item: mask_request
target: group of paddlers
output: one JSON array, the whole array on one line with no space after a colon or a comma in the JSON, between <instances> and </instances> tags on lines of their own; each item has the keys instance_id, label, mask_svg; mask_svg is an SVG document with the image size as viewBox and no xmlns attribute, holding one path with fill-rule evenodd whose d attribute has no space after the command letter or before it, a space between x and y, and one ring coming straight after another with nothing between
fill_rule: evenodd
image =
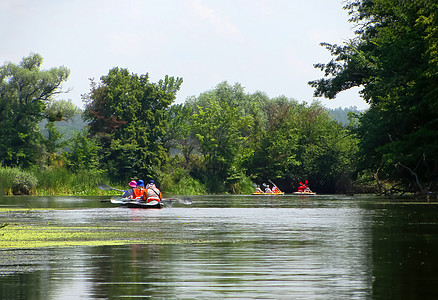
<instances>
[{"instance_id":1,"label":"group of paddlers","mask_svg":"<svg viewBox=\"0 0 438 300\"><path fill-rule=\"evenodd\" d=\"M262 187L264 187L264 189L263 191L259 185L256 186L255 193L265 193L275 194L282 193L280 189L274 184L271 190L270 186L264 183L263 182ZM298 192L303 193L312 193L312 192L308 186L308 180L306 180L305 183L300 182L300 186L298 188Z\"/></svg>"},{"instance_id":2,"label":"group of paddlers","mask_svg":"<svg viewBox=\"0 0 438 300\"><path fill-rule=\"evenodd\" d=\"M132 180L129 184L130 188L123 193L122 197L129 199L135 200L141 202L162 201L162 197L161 192L156 186L154 180L150 180L146 186L145 185L143 180L137 180L139 181Z\"/></svg>"},{"instance_id":3,"label":"group of paddlers","mask_svg":"<svg viewBox=\"0 0 438 300\"><path fill-rule=\"evenodd\" d=\"M261 185L264 187L264 191L261 189L259 185L256 186L255 193L264 193L275 194L282 193L280 189L279 189L274 183L272 188L270 188L270 186L264 183Z\"/></svg>"}]
</instances>

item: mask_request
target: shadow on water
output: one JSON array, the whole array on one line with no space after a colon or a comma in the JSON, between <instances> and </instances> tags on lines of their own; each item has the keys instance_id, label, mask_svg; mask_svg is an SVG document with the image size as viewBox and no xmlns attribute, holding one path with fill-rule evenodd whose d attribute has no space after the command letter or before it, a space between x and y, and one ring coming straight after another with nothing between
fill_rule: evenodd
<instances>
[{"instance_id":1,"label":"shadow on water","mask_svg":"<svg viewBox=\"0 0 438 300\"><path fill-rule=\"evenodd\" d=\"M438 291L438 279L434 268L438 265L438 220L436 216L436 205L390 201L370 196L350 197L335 195L301 196L193 196L193 205L174 204L161 210L130 209L112 206L107 197L4 197L0 204L1 221L12 224L0 230L0 235L5 239L7 230L21 230L32 228L36 231L58 232L58 236L43 236L67 244L31 247L33 241L40 237L36 234L26 239L23 247L0 248L0 299L51 299L164 298L207 299L215 298L312 299L368 299L433 298ZM81 241L80 246L68 245L78 237Z\"/></svg>"}]
</instances>

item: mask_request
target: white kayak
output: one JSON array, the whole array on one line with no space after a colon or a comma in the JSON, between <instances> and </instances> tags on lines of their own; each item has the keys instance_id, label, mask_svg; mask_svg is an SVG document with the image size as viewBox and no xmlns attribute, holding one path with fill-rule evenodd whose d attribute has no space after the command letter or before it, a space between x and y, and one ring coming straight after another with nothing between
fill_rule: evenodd
<instances>
[{"instance_id":1,"label":"white kayak","mask_svg":"<svg viewBox=\"0 0 438 300\"><path fill-rule=\"evenodd\" d=\"M316 195L316 193L314 192L293 192L294 195Z\"/></svg>"},{"instance_id":2,"label":"white kayak","mask_svg":"<svg viewBox=\"0 0 438 300\"><path fill-rule=\"evenodd\" d=\"M113 198L112 200L111 198L111 203L116 204L123 206L125 206L131 208L159 208L157 209L163 208L164 204L162 202L156 201L145 202L136 200L135 199L119 198Z\"/></svg>"}]
</instances>

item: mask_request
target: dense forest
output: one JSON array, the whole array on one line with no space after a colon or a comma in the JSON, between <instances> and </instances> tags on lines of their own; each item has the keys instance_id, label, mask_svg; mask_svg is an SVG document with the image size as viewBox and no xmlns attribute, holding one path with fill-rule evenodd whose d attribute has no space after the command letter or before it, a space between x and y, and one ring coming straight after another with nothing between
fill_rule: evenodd
<instances>
[{"instance_id":1,"label":"dense forest","mask_svg":"<svg viewBox=\"0 0 438 300\"><path fill-rule=\"evenodd\" d=\"M362 88L361 95L371 105L368 110L359 112L356 108L329 110L317 102L305 103L283 96L271 98L261 91L249 93L238 83L221 82L214 88L187 99L183 104L173 104L183 82L183 78L167 76L157 82L151 82L148 74L135 74L124 68L113 68L96 82L91 80L89 92L83 95L85 108L82 112L69 101L56 99L61 92L61 84L68 79L70 71L64 67L41 70L42 57L36 53L24 58L19 64L7 63L0 68L0 187L4 194L35 193L84 193L103 181L122 187L131 179L155 179L163 191L182 194L223 193L251 193L256 185L273 181L285 192L295 191L300 181L308 180L312 188L321 193L345 193L378 192L391 195L409 193L426 195L438 189L437 94L438 46L437 3L417 1L362 0L349 3L345 7L357 29L355 37L342 45L321 44L330 51L333 58L330 62L315 64L324 74L324 78L308 82L315 88L315 95L334 99L339 92L355 86Z\"/></svg>"}]
</instances>

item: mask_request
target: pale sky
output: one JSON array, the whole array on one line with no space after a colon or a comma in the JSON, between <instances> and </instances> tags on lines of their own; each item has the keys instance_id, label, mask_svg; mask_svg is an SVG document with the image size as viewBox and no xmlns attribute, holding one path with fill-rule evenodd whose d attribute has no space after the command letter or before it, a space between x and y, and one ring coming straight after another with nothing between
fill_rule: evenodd
<instances>
[{"instance_id":1,"label":"pale sky","mask_svg":"<svg viewBox=\"0 0 438 300\"><path fill-rule=\"evenodd\" d=\"M354 37L352 24L347 22L349 16L342 8L345 0L122 0L0 0L0 26L2 30L0 50L0 65L9 62L18 63L31 53L38 53L45 59L41 69L64 66L72 70L69 79L63 86L63 90L72 89L69 93L61 95L61 99L71 99L76 105L83 107L80 95L89 92L89 78L98 79L114 67L127 68L131 73L144 74L149 73L152 82L156 82L166 75L180 77L184 80L175 103L183 103L187 98L212 89L223 80L231 84L240 83L248 94L261 90L271 97L284 96L309 103L313 101L313 90L306 82L323 77L323 73L312 66L316 63L327 63L330 59L329 52L318 44L324 42L340 44ZM331 108L355 106L361 110L369 107L355 90L341 93L333 100L318 98L324 106Z\"/></svg>"}]
</instances>

